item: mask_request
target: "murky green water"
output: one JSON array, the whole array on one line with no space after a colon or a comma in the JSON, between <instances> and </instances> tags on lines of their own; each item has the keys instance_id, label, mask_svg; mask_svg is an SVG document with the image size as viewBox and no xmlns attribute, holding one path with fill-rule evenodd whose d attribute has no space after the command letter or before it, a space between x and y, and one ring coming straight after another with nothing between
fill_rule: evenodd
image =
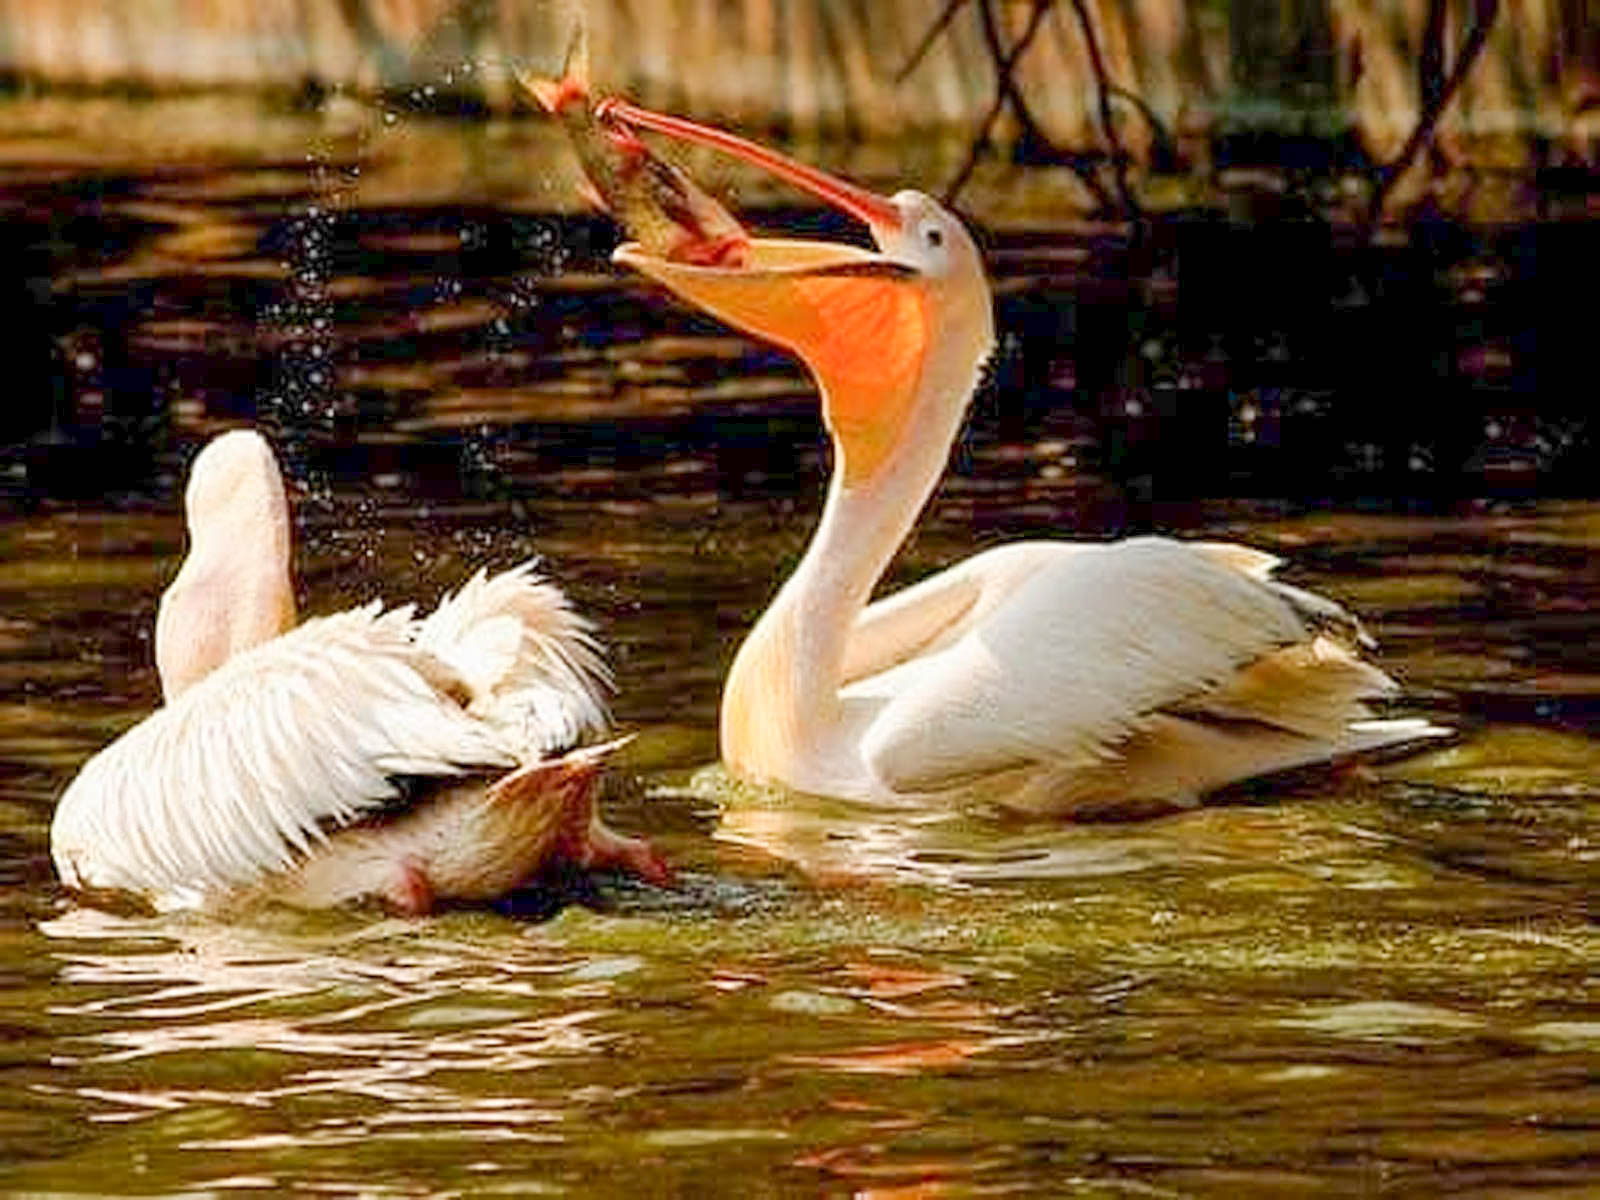
<instances>
[{"instance_id":1,"label":"murky green water","mask_svg":"<svg viewBox=\"0 0 1600 1200\"><path fill-rule=\"evenodd\" d=\"M1464 697L1460 743L1355 776L1315 774L1161 821L1057 828L962 819L912 823L740 793L709 761L718 669L797 534L752 505L695 517L644 504L624 524L588 505L551 503L529 513L552 567L599 617L619 656L619 721L641 737L611 799L619 825L649 832L680 866L682 889L670 894L608 881L557 911L457 912L409 923L372 915L273 915L241 927L189 919L127 920L69 908L54 894L45 853L52 796L84 756L147 708L156 686L145 657L152 599L181 542L175 518L66 513L7 522L1 814L6 881L0 951L8 1092L0 1102L1 1186L18 1191L170 1193L284 1188L370 1194L991 1194L1499 1194L1515 1186L1577 1196L1594 1184L1600 1042L1593 901L1600 857L1600 753L1583 716L1541 720L1538 705L1593 701L1593 565L1576 558L1536 596L1492 598L1553 553L1591 544L1600 508L1575 504L1493 519L1220 519L1205 528L1333 564L1297 577L1364 604L1395 668L1424 693ZM428 522L392 522L349 556L332 544L312 559L310 606L330 609L421 570L424 594L463 565L462 547L508 562L530 539L504 522L437 514ZM957 537L937 534L919 543L918 561L956 550ZM694 547L695 536L740 543L737 557Z\"/></svg>"},{"instance_id":2,"label":"murky green water","mask_svg":"<svg viewBox=\"0 0 1600 1200\"><path fill-rule=\"evenodd\" d=\"M460 298L408 294L397 278L448 279L458 261L419 273L414 228L391 275L336 271L336 349L355 404L298 421L284 404L271 417L294 453L305 606L322 612L378 594L428 601L477 564L505 565L536 550L599 623L618 666L617 721L639 735L607 798L618 827L648 833L679 867L672 893L609 879L505 907L401 922L374 913L266 914L245 925L121 918L68 906L55 890L46 847L53 799L82 761L155 702L148 631L183 542L169 485L151 484L145 500L54 502L0 521L0 881L0 1188L12 1194L696 1195L1581 1196L1600 1184L1600 1014L1594 900L1600 877L1600 504L1540 501L1404 516L1202 501L1159 512L1169 532L1244 540L1292 557L1291 578L1360 607L1418 710L1461 727L1457 742L1361 772L1316 772L1239 791L1204 809L1143 823L1057 826L963 817L896 819L738 789L712 767L717 684L737 641L802 545L816 506L820 464L789 369L714 331L625 308L633 327L607 341L575 296L632 294L579 273L540 279L538 313L473 354L395 313L493 331L511 280L479 311ZM121 365L167 361L187 387L156 472L285 358L272 336L239 351L256 315L231 291L268 259L252 249L278 201L244 188L260 172L167 187L255 232L200 254L210 285L142 233L66 296L75 302L119 287L113 268L138 258L157 282ZM1022 530L1105 532L1103 483L1072 479L1075 429L991 424L972 442L897 571L905 579ZM686 432L700 410L738 431L734 452Z\"/></svg>"}]
</instances>

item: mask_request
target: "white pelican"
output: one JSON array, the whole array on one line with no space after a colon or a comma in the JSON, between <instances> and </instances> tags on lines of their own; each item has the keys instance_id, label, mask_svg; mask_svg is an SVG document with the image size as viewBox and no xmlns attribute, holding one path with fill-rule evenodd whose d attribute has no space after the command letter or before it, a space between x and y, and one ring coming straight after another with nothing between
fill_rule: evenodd
<instances>
[{"instance_id":1,"label":"white pelican","mask_svg":"<svg viewBox=\"0 0 1600 1200\"><path fill-rule=\"evenodd\" d=\"M1334 602L1272 580L1276 558L1244 546L1140 537L1107 545L1031 540L986 551L875 604L870 595L937 482L994 339L991 295L979 250L959 220L926 195L910 190L885 198L723 131L612 100L603 105L609 118L726 150L810 192L868 224L879 251L811 241L756 239L745 269L668 261L627 243L614 256L726 322L796 352L816 378L835 463L823 513L805 555L737 653L722 696L720 726L723 761L736 776L879 805L925 804L975 796L1031 811L1065 813L1192 804L1206 792L1249 777L1445 732L1420 719L1375 719L1365 701L1396 691L1393 680L1355 654L1360 629Z\"/></svg>"},{"instance_id":2,"label":"white pelican","mask_svg":"<svg viewBox=\"0 0 1600 1200\"><path fill-rule=\"evenodd\" d=\"M133 893L157 909L198 908L227 911L261 898L313 909L373 896L406 913L426 912L438 899L485 900L503 895L557 857L583 865L618 865L662 883L666 866L646 843L611 833L597 815L593 793L611 745L567 748L605 730L607 671L587 623L529 563L489 577L481 570L423 619L408 606L383 612L379 602L295 625L288 510L276 459L259 434L236 430L212 440L196 459L185 494L190 553L160 602L155 649L166 704L89 760L64 792L53 819L52 854L63 883L76 891Z\"/></svg>"}]
</instances>

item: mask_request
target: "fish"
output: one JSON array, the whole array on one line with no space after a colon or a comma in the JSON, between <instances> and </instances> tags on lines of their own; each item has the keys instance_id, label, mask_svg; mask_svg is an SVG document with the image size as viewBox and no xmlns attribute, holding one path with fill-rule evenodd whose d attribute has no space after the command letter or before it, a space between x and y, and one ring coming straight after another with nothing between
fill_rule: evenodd
<instances>
[{"instance_id":1,"label":"fish","mask_svg":"<svg viewBox=\"0 0 1600 1200\"><path fill-rule=\"evenodd\" d=\"M585 175L583 194L595 206L613 217L649 254L686 264L740 268L749 262L750 236L728 210L697 185L683 170L659 157L629 127L605 115L605 100L596 101L591 93L585 41L580 29L569 46L561 79L551 79L520 72L518 80L546 111L560 121L576 153Z\"/></svg>"}]
</instances>

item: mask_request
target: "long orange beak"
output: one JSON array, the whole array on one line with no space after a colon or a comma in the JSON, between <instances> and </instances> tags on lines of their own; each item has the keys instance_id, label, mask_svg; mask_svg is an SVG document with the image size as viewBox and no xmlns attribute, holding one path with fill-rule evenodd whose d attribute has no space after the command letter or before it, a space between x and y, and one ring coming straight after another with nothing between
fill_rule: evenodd
<instances>
[{"instance_id":1,"label":"long orange beak","mask_svg":"<svg viewBox=\"0 0 1600 1200\"><path fill-rule=\"evenodd\" d=\"M767 171L866 223L876 234L898 232L903 224L899 211L889 199L735 134L679 117L653 112L613 96L602 101L595 112L602 120L610 118L682 140L715 148Z\"/></svg>"},{"instance_id":2,"label":"long orange beak","mask_svg":"<svg viewBox=\"0 0 1600 1200\"><path fill-rule=\"evenodd\" d=\"M739 267L697 266L650 255L631 242L618 248L613 258L657 280L682 298L730 324L793 350L809 365L823 391L824 415L840 449L846 484L875 476L891 457L907 427L928 347L928 322L913 268L854 246L829 242L758 238L750 241L748 262ZM597 108L597 116L718 149L761 168L866 223L881 246L904 227L898 207L884 197L725 131L609 99Z\"/></svg>"}]
</instances>

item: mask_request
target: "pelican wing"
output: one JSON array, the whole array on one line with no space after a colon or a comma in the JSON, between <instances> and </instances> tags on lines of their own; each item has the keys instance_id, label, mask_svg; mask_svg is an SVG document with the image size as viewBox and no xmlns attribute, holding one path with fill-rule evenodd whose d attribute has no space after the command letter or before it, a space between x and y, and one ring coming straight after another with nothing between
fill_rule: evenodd
<instances>
[{"instance_id":1,"label":"pelican wing","mask_svg":"<svg viewBox=\"0 0 1600 1200\"><path fill-rule=\"evenodd\" d=\"M885 672L896 665L933 650L951 630L962 626L982 594L982 579L971 572L952 568L920 581L866 607L851 629L840 672L846 684Z\"/></svg>"},{"instance_id":2,"label":"pelican wing","mask_svg":"<svg viewBox=\"0 0 1600 1200\"><path fill-rule=\"evenodd\" d=\"M890 789L903 792L937 790L985 774L1034 763L1093 764L1114 756L1116 745L1160 710L1194 701L1230 681L1240 669L1281 648L1306 641L1312 634L1294 605L1256 570L1212 550L1159 538L1140 538L1102 546L1026 543L972 559L954 570L980 574L984 594L939 648L845 691L882 702L861 743L868 765Z\"/></svg>"},{"instance_id":3,"label":"pelican wing","mask_svg":"<svg viewBox=\"0 0 1600 1200\"><path fill-rule=\"evenodd\" d=\"M561 589L538 574L532 561L490 576L481 569L419 624L418 646L444 663L467 684L469 710L503 730L532 756L569 748L586 736L603 734L609 724L605 696L612 681L589 622L574 610Z\"/></svg>"},{"instance_id":4,"label":"pelican wing","mask_svg":"<svg viewBox=\"0 0 1600 1200\"><path fill-rule=\"evenodd\" d=\"M409 608L382 613L376 602L363 608L307 622L293 631L231 659L92 758L63 795L53 823L52 846L58 869L69 886L123 889L147 895L163 908L196 904L210 893L249 884L267 872L289 866L335 829L373 812L398 795L394 780L401 776L452 776L473 768L514 766L516 751L492 726L471 716L452 693L460 691L416 645L416 623Z\"/></svg>"},{"instance_id":5,"label":"pelican wing","mask_svg":"<svg viewBox=\"0 0 1600 1200\"><path fill-rule=\"evenodd\" d=\"M891 668L933 654L955 642L990 616L994 609L1042 568L1058 568L1062 559L1078 550L1097 551L1093 543L1031 541L996 546L870 604L857 619L846 646L842 675L846 685L861 680L867 693L895 695L870 677L888 674Z\"/></svg>"}]
</instances>

